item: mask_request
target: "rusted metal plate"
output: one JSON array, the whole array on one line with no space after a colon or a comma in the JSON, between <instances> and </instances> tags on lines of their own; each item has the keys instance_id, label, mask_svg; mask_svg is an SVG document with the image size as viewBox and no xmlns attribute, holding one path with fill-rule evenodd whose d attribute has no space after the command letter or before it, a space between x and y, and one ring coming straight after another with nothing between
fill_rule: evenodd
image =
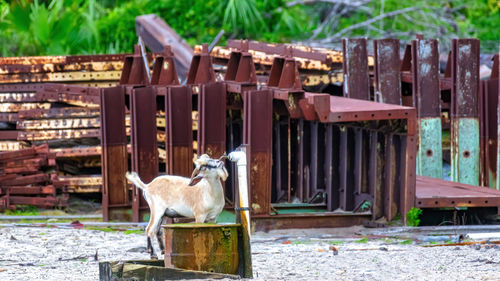
<instances>
[{"instance_id":1,"label":"rusted metal plate","mask_svg":"<svg viewBox=\"0 0 500 281\"><path fill-rule=\"evenodd\" d=\"M442 165L441 110L441 96L439 82L439 60L438 41L433 39L425 40L412 40L412 71L413 79L412 88L413 96L417 110L417 115L419 119L419 144L417 161L418 165L417 172L420 175L428 176L436 178L442 178Z\"/></svg>"},{"instance_id":2,"label":"rusted metal plate","mask_svg":"<svg viewBox=\"0 0 500 281\"><path fill-rule=\"evenodd\" d=\"M271 91L265 90L261 91L250 91L245 95L244 122L243 133L244 131L244 144L249 144L250 192L250 200L252 209L254 214L270 214L271 190L272 141L272 106L273 95Z\"/></svg>"},{"instance_id":3,"label":"rusted metal plate","mask_svg":"<svg viewBox=\"0 0 500 281\"><path fill-rule=\"evenodd\" d=\"M126 56L124 60L124 64L122 72L120 74L120 85L145 85L149 84L149 74L146 72L149 71L149 66L146 68L144 60L141 55L141 51L139 45L134 45L134 54Z\"/></svg>"},{"instance_id":4,"label":"rusted metal plate","mask_svg":"<svg viewBox=\"0 0 500 281\"><path fill-rule=\"evenodd\" d=\"M480 178L480 161L479 138L480 134L479 125L479 40L475 39L454 39L452 42L452 73L453 85L451 93L451 119L452 124L451 133L452 180L467 184L478 185Z\"/></svg>"},{"instance_id":5,"label":"rusted metal plate","mask_svg":"<svg viewBox=\"0 0 500 281\"><path fill-rule=\"evenodd\" d=\"M168 45L162 55L156 57L154 62L152 74L151 79L151 85L159 85L163 86L170 85L179 85L179 81L176 70L174 61L174 57L171 51Z\"/></svg>"},{"instance_id":6,"label":"rusted metal plate","mask_svg":"<svg viewBox=\"0 0 500 281\"><path fill-rule=\"evenodd\" d=\"M127 208L130 204L127 183L124 175L128 169L127 160L127 141L125 131L125 91L123 87L101 89L101 99L101 142L102 152L101 156L102 166L103 185L102 192L103 220L106 221L114 219L130 219L119 212Z\"/></svg>"},{"instance_id":7,"label":"rusted metal plate","mask_svg":"<svg viewBox=\"0 0 500 281\"><path fill-rule=\"evenodd\" d=\"M202 84L198 98L198 115L199 119L198 138L198 155L207 154L213 158L218 158L225 152L226 146L226 96L225 85L222 83L211 83L209 84Z\"/></svg>"},{"instance_id":8,"label":"rusted metal plate","mask_svg":"<svg viewBox=\"0 0 500 281\"><path fill-rule=\"evenodd\" d=\"M340 212L336 213L326 213L304 214L293 214L285 215L287 214L273 215L252 215L252 228L256 231L263 231L268 232L269 230L280 229L301 228L299 229L310 228L320 228L343 227L358 225L362 224L363 221L370 220L370 214L359 214L348 212Z\"/></svg>"},{"instance_id":9,"label":"rusted metal plate","mask_svg":"<svg viewBox=\"0 0 500 281\"><path fill-rule=\"evenodd\" d=\"M410 107L387 104L373 102L334 96L330 96L330 115L327 122L350 122L354 121L377 120L406 119L416 119L416 112L414 108Z\"/></svg>"},{"instance_id":10,"label":"rusted metal plate","mask_svg":"<svg viewBox=\"0 0 500 281\"><path fill-rule=\"evenodd\" d=\"M454 182L435 179L427 177L418 176L416 184L416 207L423 208L461 207L496 207L500 205L500 191L495 190L485 187L481 187Z\"/></svg>"},{"instance_id":11,"label":"rusted metal plate","mask_svg":"<svg viewBox=\"0 0 500 281\"><path fill-rule=\"evenodd\" d=\"M151 87L133 89L130 98L131 128L131 145L132 149L131 158L131 166L133 171L137 172L143 182L151 182L159 173L158 163L157 140L156 115L156 96L155 89ZM148 211L148 205L139 189L135 185L132 189L132 220L137 222L145 220L144 213Z\"/></svg>"},{"instance_id":12,"label":"rusted metal plate","mask_svg":"<svg viewBox=\"0 0 500 281\"><path fill-rule=\"evenodd\" d=\"M343 66L344 78L343 89L344 97L366 100L370 100L370 83L368 69L368 59L366 47L366 38L357 38L355 39L343 39L342 43L343 47Z\"/></svg>"},{"instance_id":13,"label":"rusted metal plate","mask_svg":"<svg viewBox=\"0 0 500 281\"><path fill-rule=\"evenodd\" d=\"M195 54L192 59L187 77L187 84L191 85L195 85L205 83L212 83L216 81L215 77L215 73L212 64L212 59L208 53L208 44L203 44L202 52L199 54Z\"/></svg>"},{"instance_id":14,"label":"rusted metal plate","mask_svg":"<svg viewBox=\"0 0 500 281\"><path fill-rule=\"evenodd\" d=\"M171 174L190 177L193 167L192 161L193 157L192 103L192 92L190 87L174 87L162 88L166 93L165 97L166 125L165 129L166 133L166 142L165 144L167 156L166 170L167 174Z\"/></svg>"},{"instance_id":15,"label":"rusted metal plate","mask_svg":"<svg viewBox=\"0 0 500 281\"><path fill-rule=\"evenodd\" d=\"M380 39L380 40L373 40L375 57L374 74L375 85L374 90L374 99L379 102L400 105L402 104L401 97L400 54L399 48L400 44L398 39Z\"/></svg>"}]
</instances>

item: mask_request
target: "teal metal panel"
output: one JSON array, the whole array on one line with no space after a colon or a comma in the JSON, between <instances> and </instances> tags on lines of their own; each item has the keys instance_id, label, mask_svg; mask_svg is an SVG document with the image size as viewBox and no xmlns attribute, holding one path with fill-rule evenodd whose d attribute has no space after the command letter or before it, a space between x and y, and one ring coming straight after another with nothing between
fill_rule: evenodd
<instances>
[{"instance_id":1,"label":"teal metal panel","mask_svg":"<svg viewBox=\"0 0 500 281\"><path fill-rule=\"evenodd\" d=\"M443 170L442 160L441 133L441 118L422 118L420 121L420 126L419 143L417 159L417 174L420 175L436 178L442 178Z\"/></svg>"},{"instance_id":2,"label":"teal metal panel","mask_svg":"<svg viewBox=\"0 0 500 281\"><path fill-rule=\"evenodd\" d=\"M456 138L456 145L452 145L451 149L452 163L452 180L462 183L474 185L479 185L479 171L480 167L479 158L479 122L477 118L458 118L453 125L457 131Z\"/></svg>"}]
</instances>

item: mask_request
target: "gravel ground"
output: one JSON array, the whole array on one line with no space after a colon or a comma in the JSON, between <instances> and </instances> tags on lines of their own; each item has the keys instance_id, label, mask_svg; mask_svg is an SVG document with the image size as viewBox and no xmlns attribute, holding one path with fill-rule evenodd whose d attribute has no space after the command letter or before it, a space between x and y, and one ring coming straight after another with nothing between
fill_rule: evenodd
<instances>
[{"instance_id":1,"label":"gravel ground","mask_svg":"<svg viewBox=\"0 0 500 281\"><path fill-rule=\"evenodd\" d=\"M259 233L253 236L252 247L254 276L256 280L500 280L500 246L491 244L467 246L425 247L413 241L388 238L367 239L355 236L358 228L348 229L276 232L267 234ZM141 234L118 232L106 232L98 230L63 228L5 227L0 229L0 280L98 280L98 261L117 260L148 259L149 255L145 251L145 236Z\"/></svg>"}]
</instances>

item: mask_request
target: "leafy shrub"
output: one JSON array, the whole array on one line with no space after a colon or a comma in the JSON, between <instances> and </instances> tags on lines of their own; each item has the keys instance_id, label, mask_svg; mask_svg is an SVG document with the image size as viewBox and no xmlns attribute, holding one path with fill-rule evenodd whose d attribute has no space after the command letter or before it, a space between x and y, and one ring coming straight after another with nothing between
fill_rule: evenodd
<instances>
[{"instance_id":1,"label":"leafy shrub","mask_svg":"<svg viewBox=\"0 0 500 281\"><path fill-rule=\"evenodd\" d=\"M408 212L406 215L407 224L408 226L412 226L414 227L419 226L420 222L420 220L419 218L423 211L421 209L412 207Z\"/></svg>"}]
</instances>

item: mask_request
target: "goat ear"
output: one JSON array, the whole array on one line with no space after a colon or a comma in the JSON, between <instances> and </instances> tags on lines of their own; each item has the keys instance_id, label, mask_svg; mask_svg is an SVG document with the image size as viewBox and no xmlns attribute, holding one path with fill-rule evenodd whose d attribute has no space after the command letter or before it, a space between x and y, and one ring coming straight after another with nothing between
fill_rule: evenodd
<instances>
[{"instance_id":1,"label":"goat ear","mask_svg":"<svg viewBox=\"0 0 500 281\"><path fill-rule=\"evenodd\" d=\"M222 169L218 169L217 172L220 178L224 181L226 181L227 177L228 177L228 173L225 167L223 165Z\"/></svg>"}]
</instances>

